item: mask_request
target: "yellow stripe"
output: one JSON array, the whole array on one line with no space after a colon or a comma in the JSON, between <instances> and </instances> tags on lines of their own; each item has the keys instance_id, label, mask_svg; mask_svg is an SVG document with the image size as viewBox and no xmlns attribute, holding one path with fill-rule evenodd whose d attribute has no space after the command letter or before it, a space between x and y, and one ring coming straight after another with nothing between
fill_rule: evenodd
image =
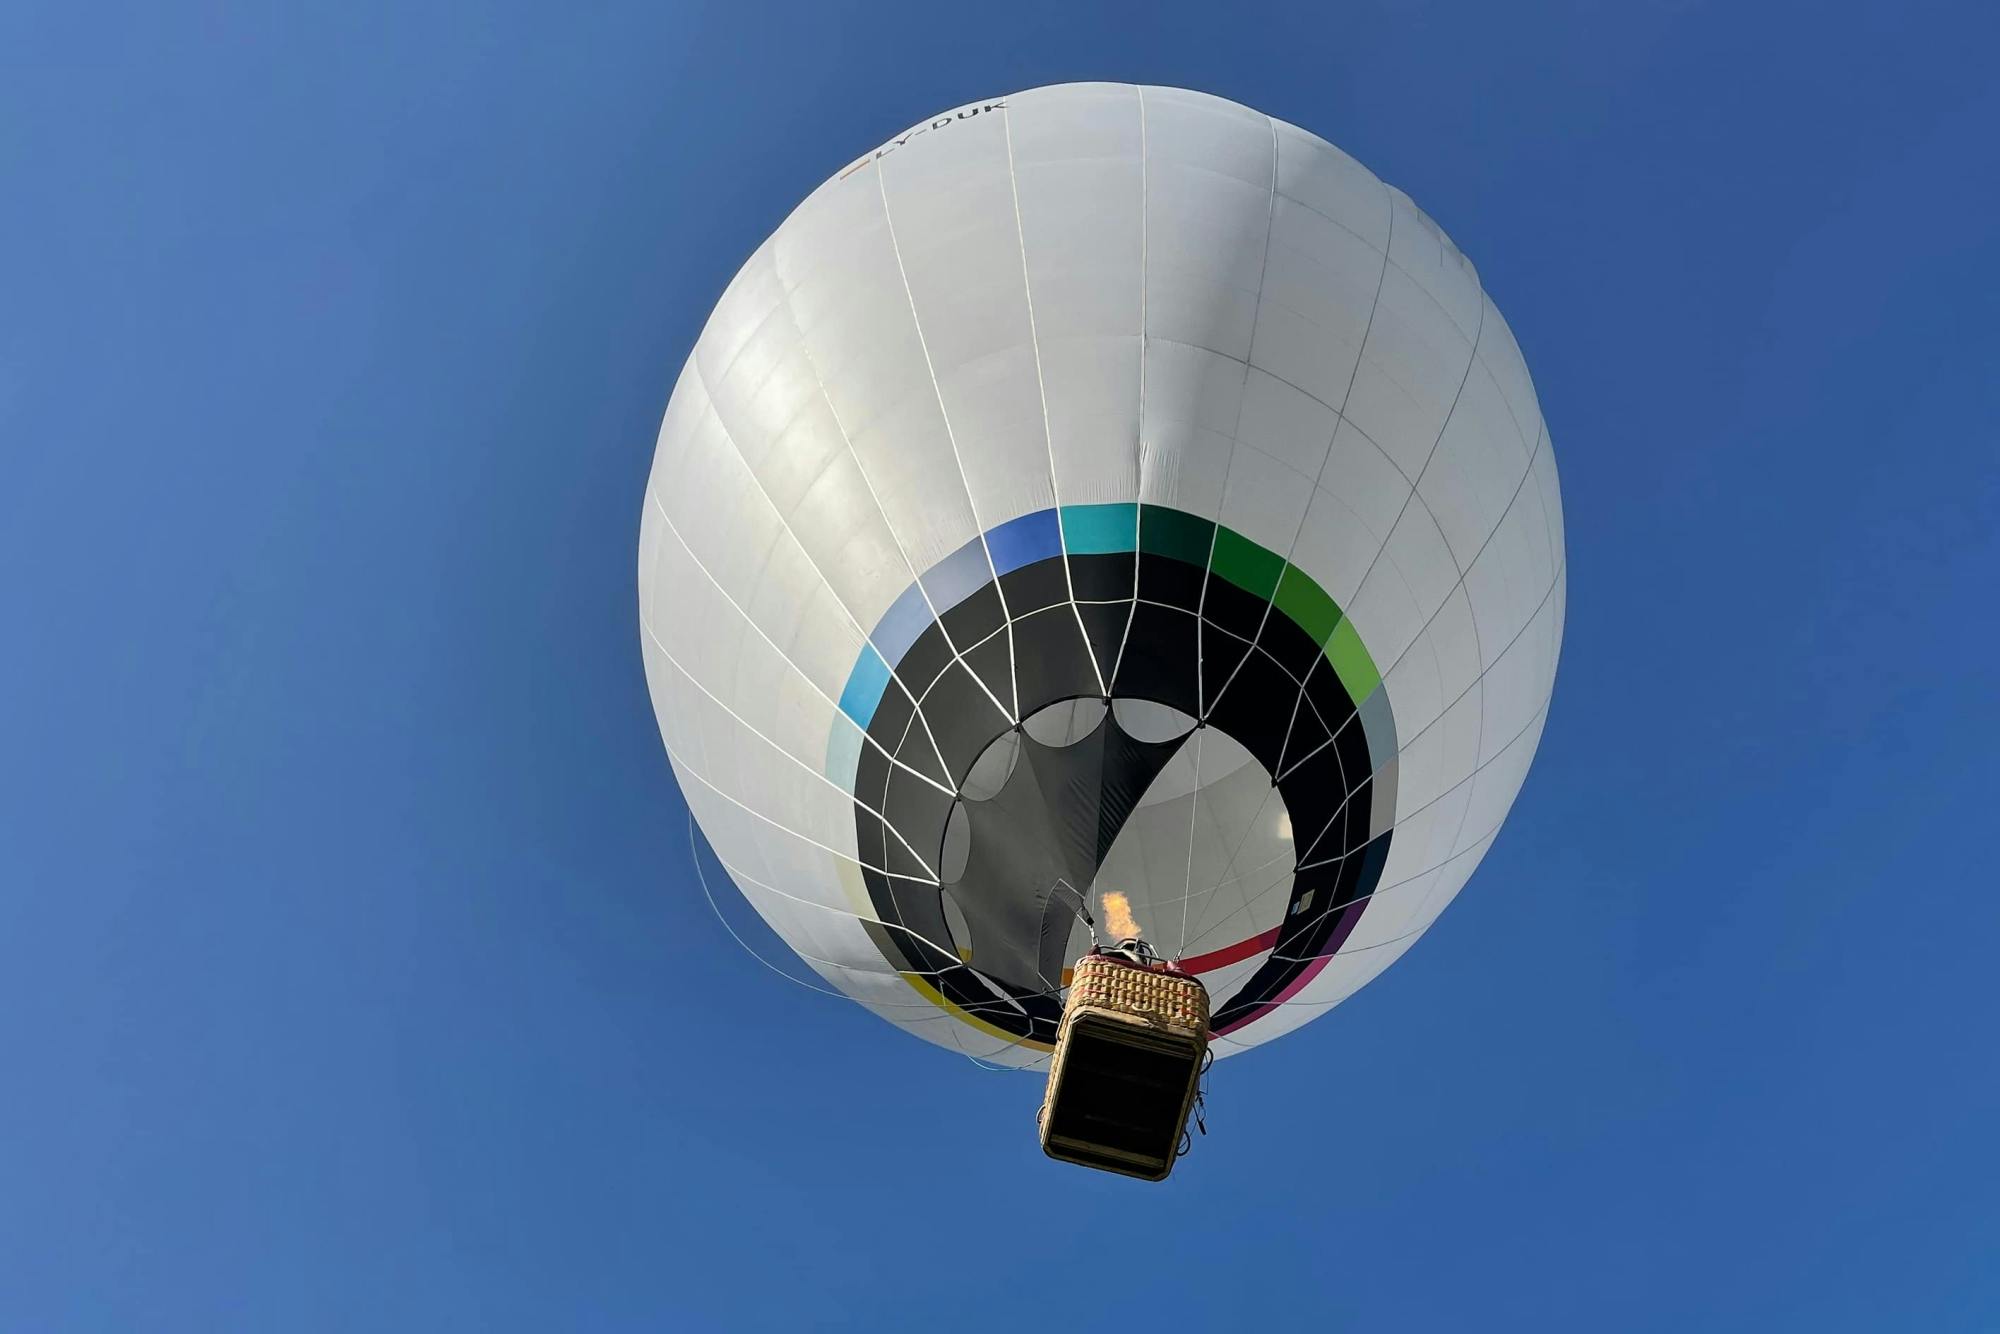
<instances>
[{"instance_id":1,"label":"yellow stripe","mask_svg":"<svg viewBox=\"0 0 2000 1334\"><path fill-rule=\"evenodd\" d=\"M989 1035L1022 1047L1045 1052L1054 1050L1051 1045L1012 1034L964 1010L944 996L920 976L912 973L898 974L920 994L955 1018Z\"/></svg>"},{"instance_id":2,"label":"yellow stripe","mask_svg":"<svg viewBox=\"0 0 2000 1334\"><path fill-rule=\"evenodd\" d=\"M1054 1050L1052 1045L1018 1037L958 1007L918 975L907 973L899 973L918 993L953 1017L989 1035L1033 1050L1045 1052ZM837 879L847 895L855 916L866 929L873 920L873 906L868 897L865 883L856 864L836 857L831 859L834 863ZM1062 982L1066 986L1070 983L1067 969Z\"/></svg>"}]
</instances>

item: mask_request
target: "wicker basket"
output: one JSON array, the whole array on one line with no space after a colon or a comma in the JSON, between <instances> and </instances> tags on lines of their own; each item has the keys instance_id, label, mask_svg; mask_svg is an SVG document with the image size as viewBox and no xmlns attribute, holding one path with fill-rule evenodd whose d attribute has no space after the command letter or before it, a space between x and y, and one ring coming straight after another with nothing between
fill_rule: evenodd
<instances>
[{"instance_id":1,"label":"wicker basket","mask_svg":"<svg viewBox=\"0 0 2000 1334\"><path fill-rule=\"evenodd\" d=\"M1059 1031L1040 1123L1042 1147L1053 1158L1151 1180L1164 1179L1173 1169L1207 1052L1209 1011L1206 990L1198 980L1171 967L1132 954L1091 952L1077 963Z\"/></svg>"},{"instance_id":2,"label":"wicker basket","mask_svg":"<svg viewBox=\"0 0 2000 1334\"><path fill-rule=\"evenodd\" d=\"M1166 964L1134 963L1117 954L1093 953L1085 955L1075 966L1065 1008L1065 1023L1086 1008L1102 1009L1129 1020L1143 1022L1199 1040L1205 1048L1209 1023L1208 996L1201 981Z\"/></svg>"}]
</instances>

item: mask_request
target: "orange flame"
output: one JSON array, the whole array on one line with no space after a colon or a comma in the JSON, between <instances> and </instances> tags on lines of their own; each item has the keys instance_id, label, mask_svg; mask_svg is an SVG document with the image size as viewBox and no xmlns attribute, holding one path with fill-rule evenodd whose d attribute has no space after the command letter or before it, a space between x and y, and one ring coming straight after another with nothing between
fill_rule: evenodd
<instances>
[{"instance_id":1,"label":"orange flame","mask_svg":"<svg viewBox=\"0 0 2000 1334\"><path fill-rule=\"evenodd\" d=\"M1132 913L1128 897L1124 893L1116 891L1106 891L1101 898L1111 936L1115 940L1141 937L1142 930Z\"/></svg>"}]
</instances>

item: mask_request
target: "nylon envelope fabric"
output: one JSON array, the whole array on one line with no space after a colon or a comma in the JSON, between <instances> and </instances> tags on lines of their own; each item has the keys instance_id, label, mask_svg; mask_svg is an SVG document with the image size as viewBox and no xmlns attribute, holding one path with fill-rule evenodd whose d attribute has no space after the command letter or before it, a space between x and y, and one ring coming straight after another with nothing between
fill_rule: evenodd
<instances>
[{"instance_id":1,"label":"nylon envelope fabric","mask_svg":"<svg viewBox=\"0 0 2000 1334\"><path fill-rule=\"evenodd\" d=\"M1522 354L1470 263L1414 203L1319 137L1218 98L1173 89L1065 84L954 107L841 167L753 254L722 296L673 389L647 487L639 549L640 638L656 717L682 790L716 857L757 912L827 983L921 1038L1001 1065L1044 1065L1062 1001L1055 963L1081 953L1108 890L1123 893L1150 941L1209 986L1219 1057L1283 1034L1339 1003L1401 955L1463 886L1505 820L1535 751L1553 684L1565 610L1563 537L1556 463Z\"/></svg>"}]
</instances>

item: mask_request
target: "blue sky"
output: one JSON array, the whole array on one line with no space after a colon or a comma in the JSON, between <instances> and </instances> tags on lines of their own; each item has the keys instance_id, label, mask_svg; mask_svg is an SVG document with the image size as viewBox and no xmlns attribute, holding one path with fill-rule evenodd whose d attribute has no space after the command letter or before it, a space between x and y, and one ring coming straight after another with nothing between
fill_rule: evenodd
<instances>
[{"instance_id":1,"label":"blue sky","mask_svg":"<svg viewBox=\"0 0 2000 1334\"><path fill-rule=\"evenodd\" d=\"M0 681L0 1330L1103 1329L1143 1312L1210 1329L1989 1330L2000 1325L2000 1080L1993 855L2000 531L1999 23L1983 4L1571 3L1295 5L801 7L787 17L681 5L6 6L0 17L0 574L9 628ZM1563 470L1571 569L1566 652L1540 757L1507 830L1462 897L1403 963L1311 1029L1218 1069L1207 1138L1164 1189L1059 1167L1035 1148L1036 1080L986 1072L769 975L727 941L692 882L682 808L644 697L632 575L643 478L672 378L730 273L801 195L855 155L941 106L1084 76L1202 87L1317 130L1411 193L1475 259L1534 369Z\"/></svg>"}]
</instances>

